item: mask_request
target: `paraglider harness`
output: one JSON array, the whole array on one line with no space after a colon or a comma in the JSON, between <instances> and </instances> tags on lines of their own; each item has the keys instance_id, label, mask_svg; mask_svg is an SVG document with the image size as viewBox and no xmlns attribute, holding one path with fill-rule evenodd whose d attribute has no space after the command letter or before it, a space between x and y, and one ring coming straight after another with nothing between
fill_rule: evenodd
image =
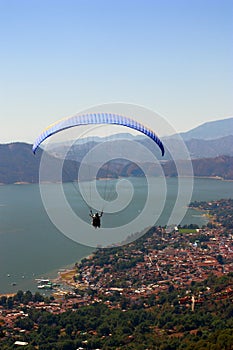
<instances>
[{"instance_id":1,"label":"paraglider harness","mask_svg":"<svg viewBox=\"0 0 233 350\"><path fill-rule=\"evenodd\" d=\"M98 228L96 227L100 228L101 224L100 221L101 216L102 218L103 212L102 210L100 214L98 212L94 214L93 215L92 209L90 209L90 213L89 215L92 219L92 223L93 227Z\"/></svg>"}]
</instances>

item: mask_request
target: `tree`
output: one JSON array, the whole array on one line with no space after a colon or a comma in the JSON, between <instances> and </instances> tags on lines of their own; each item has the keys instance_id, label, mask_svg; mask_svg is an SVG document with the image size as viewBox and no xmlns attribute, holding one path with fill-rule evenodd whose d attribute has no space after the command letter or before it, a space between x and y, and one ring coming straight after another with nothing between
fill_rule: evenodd
<instances>
[{"instance_id":1,"label":"tree","mask_svg":"<svg viewBox=\"0 0 233 350\"><path fill-rule=\"evenodd\" d=\"M34 299L35 302L40 302L44 301L44 297L38 292L36 292L33 299Z\"/></svg>"},{"instance_id":2,"label":"tree","mask_svg":"<svg viewBox=\"0 0 233 350\"><path fill-rule=\"evenodd\" d=\"M24 293L22 290L18 290L16 294L13 299L16 301L19 301L17 302L21 303L23 299Z\"/></svg>"},{"instance_id":3,"label":"tree","mask_svg":"<svg viewBox=\"0 0 233 350\"><path fill-rule=\"evenodd\" d=\"M20 328L23 329L28 330L32 330L34 325L34 323L31 319L27 317L23 318L22 319L21 317L17 319L15 323L15 326Z\"/></svg>"},{"instance_id":4,"label":"tree","mask_svg":"<svg viewBox=\"0 0 233 350\"><path fill-rule=\"evenodd\" d=\"M8 297L7 300L7 305L6 305L8 309L12 309L14 304L14 302L13 297Z\"/></svg>"},{"instance_id":5,"label":"tree","mask_svg":"<svg viewBox=\"0 0 233 350\"><path fill-rule=\"evenodd\" d=\"M109 325L106 321L105 323L104 323L98 328L98 332L102 335L100 336L108 336L111 332Z\"/></svg>"},{"instance_id":6,"label":"tree","mask_svg":"<svg viewBox=\"0 0 233 350\"><path fill-rule=\"evenodd\" d=\"M218 254L216 258L219 263L219 264L223 265L224 263L224 259L222 255L220 254Z\"/></svg>"},{"instance_id":7,"label":"tree","mask_svg":"<svg viewBox=\"0 0 233 350\"><path fill-rule=\"evenodd\" d=\"M4 308L6 306L7 302L7 297L6 296L2 296L0 299L0 306L1 304Z\"/></svg>"},{"instance_id":8,"label":"tree","mask_svg":"<svg viewBox=\"0 0 233 350\"><path fill-rule=\"evenodd\" d=\"M70 337L72 334L73 330L73 326L71 324L67 324L65 328L65 330L66 334Z\"/></svg>"},{"instance_id":9,"label":"tree","mask_svg":"<svg viewBox=\"0 0 233 350\"><path fill-rule=\"evenodd\" d=\"M29 302L33 300L33 296L31 292L32 291L26 291L24 295L23 300L24 304L28 304Z\"/></svg>"}]
</instances>

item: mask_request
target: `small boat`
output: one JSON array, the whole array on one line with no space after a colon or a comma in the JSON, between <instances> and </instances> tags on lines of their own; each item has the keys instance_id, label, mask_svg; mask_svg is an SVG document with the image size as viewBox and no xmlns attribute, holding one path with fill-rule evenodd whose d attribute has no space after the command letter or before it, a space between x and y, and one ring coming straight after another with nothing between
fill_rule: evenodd
<instances>
[{"instance_id":1,"label":"small boat","mask_svg":"<svg viewBox=\"0 0 233 350\"><path fill-rule=\"evenodd\" d=\"M37 288L40 289L52 289L52 284L47 284L43 285L38 285Z\"/></svg>"},{"instance_id":2,"label":"small boat","mask_svg":"<svg viewBox=\"0 0 233 350\"><path fill-rule=\"evenodd\" d=\"M40 289L52 289L53 287L52 282L48 279L40 279L38 280L37 281L38 284L37 288Z\"/></svg>"},{"instance_id":3,"label":"small boat","mask_svg":"<svg viewBox=\"0 0 233 350\"><path fill-rule=\"evenodd\" d=\"M40 283L45 284L51 283L49 279L46 279L42 278L40 279L36 279L37 283L40 284Z\"/></svg>"}]
</instances>

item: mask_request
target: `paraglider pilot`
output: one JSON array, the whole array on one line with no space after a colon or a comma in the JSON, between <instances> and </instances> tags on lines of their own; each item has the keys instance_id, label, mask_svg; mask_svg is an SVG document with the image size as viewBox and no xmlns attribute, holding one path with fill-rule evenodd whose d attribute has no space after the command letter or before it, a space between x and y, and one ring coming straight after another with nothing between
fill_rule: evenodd
<instances>
[{"instance_id":1,"label":"paraglider pilot","mask_svg":"<svg viewBox=\"0 0 233 350\"><path fill-rule=\"evenodd\" d=\"M103 211L99 214L97 211L94 215L93 213L91 209L90 208L90 213L89 215L92 219L92 223L93 227L98 228L96 227L100 228L101 224L100 219L102 217L103 213Z\"/></svg>"}]
</instances>

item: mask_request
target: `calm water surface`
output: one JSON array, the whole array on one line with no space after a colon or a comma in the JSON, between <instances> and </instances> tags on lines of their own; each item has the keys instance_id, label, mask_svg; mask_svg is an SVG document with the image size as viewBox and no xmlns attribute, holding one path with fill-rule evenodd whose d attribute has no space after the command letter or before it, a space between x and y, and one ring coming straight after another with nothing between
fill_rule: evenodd
<instances>
[{"instance_id":1,"label":"calm water surface","mask_svg":"<svg viewBox=\"0 0 233 350\"><path fill-rule=\"evenodd\" d=\"M16 291L19 289L37 291L35 279L41 277L54 277L59 269L72 265L73 263L90 254L92 250L90 247L83 246L72 241L67 238L56 229L50 221L44 209L40 198L39 185L9 185L5 186L0 186L0 293L7 293ZM223 198L233 198L233 182L228 182L212 179L195 179L192 200L205 201ZM165 224L169 210L173 207L177 192L177 180L172 178L167 180L167 184L169 189L169 195L167 198L166 207L161 217L159 224ZM78 195L71 184L66 184L66 191L72 206L83 215L88 213L81 200L77 200ZM145 181L142 179L133 179L134 187L138 189L134 202L142 205L145 201ZM195 223L202 225L205 219L196 211L189 209L182 223ZM122 221L125 221L124 215L128 217L133 216L138 209L135 204L131 204L125 213L121 213ZM112 224L117 219L112 214L111 220ZM106 222L111 219L106 218ZM15 287L11 283L16 283Z\"/></svg>"}]
</instances>

